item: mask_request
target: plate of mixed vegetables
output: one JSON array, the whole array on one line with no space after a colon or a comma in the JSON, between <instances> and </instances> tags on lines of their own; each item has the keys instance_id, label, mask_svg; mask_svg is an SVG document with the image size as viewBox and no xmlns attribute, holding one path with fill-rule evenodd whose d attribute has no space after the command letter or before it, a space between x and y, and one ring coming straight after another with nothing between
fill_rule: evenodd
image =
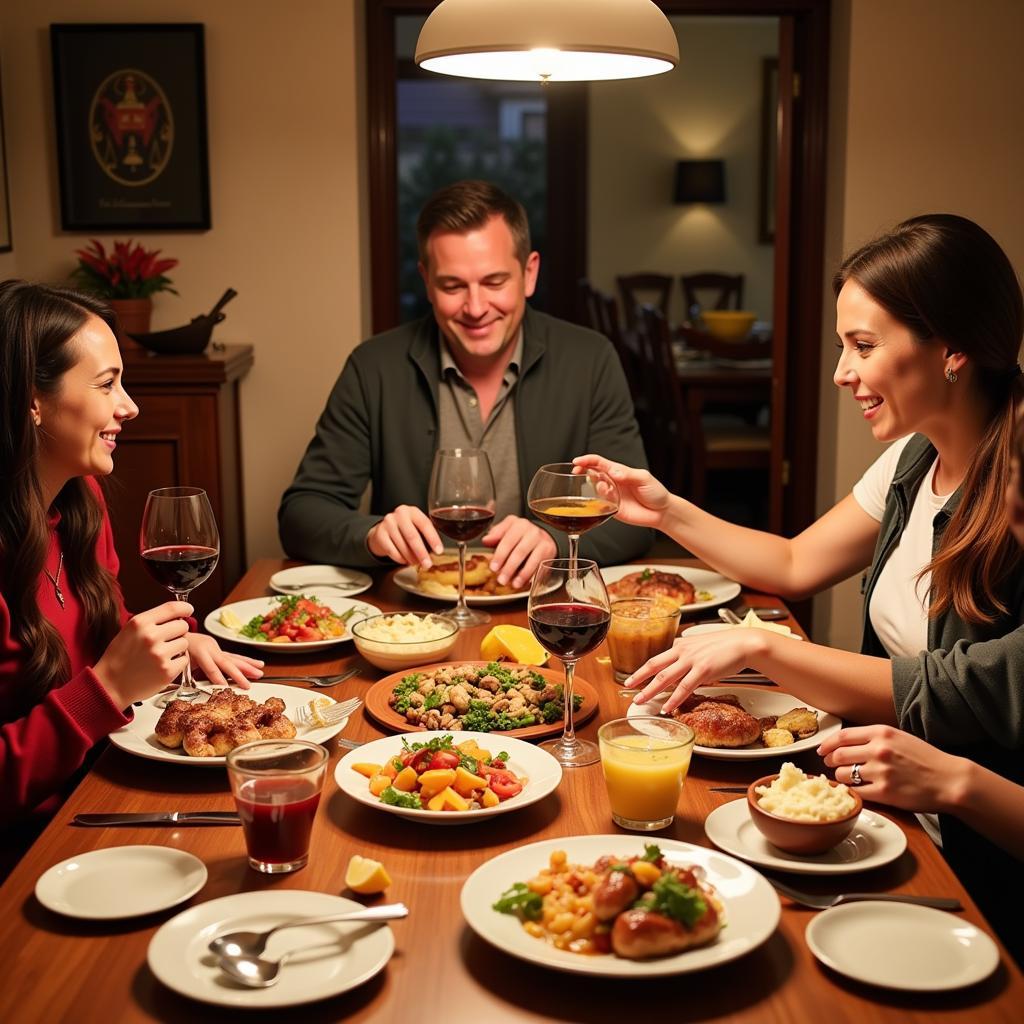
<instances>
[{"instance_id":1,"label":"plate of mixed vegetables","mask_svg":"<svg viewBox=\"0 0 1024 1024\"><path fill-rule=\"evenodd\" d=\"M351 639L351 625L364 618L381 613L380 609L364 602L342 597L319 597L306 594L300 594L239 601L212 611L203 622L206 631L219 638L265 649L271 647L281 653L318 650Z\"/></svg>"},{"instance_id":2,"label":"plate of mixed vegetables","mask_svg":"<svg viewBox=\"0 0 1024 1024\"><path fill-rule=\"evenodd\" d=\"M499 737L483 733L430 731L384 738L364 744L341 758L334 775L340 789L355 801L407 818L440 825L462 824L527 806L546 797L558 787L563 769L551 755L532 744L506 736Z\"/></svg>"}]
</instances>

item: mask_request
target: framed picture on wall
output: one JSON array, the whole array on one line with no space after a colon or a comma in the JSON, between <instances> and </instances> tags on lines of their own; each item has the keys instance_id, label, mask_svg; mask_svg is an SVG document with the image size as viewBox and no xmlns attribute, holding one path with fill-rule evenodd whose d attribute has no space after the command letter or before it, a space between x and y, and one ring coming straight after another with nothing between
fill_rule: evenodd
<instances>
[{"instance_id":1,"label":"framed picture on wall","mask_svg":"<svg viewBox=\"0 0 1024 1024\"><path fill-rule=\"evenodd\" d=\"M53 66L62 228L66 230L148 230L207 229L211 227L205 94L204 35L202 24L52 24L50 28Z\"/></svg>"},{"instance_id":2,"label":"framed picture on wall","mask_svg":"<svg viewBox=\"0 0 1024 1024\"><path fill-rule=\"evenodd\" d=\"M775 232L775 191L778 142L778 58L770 57L762 60L762 92L761 147L759 175L759 219L758 242L766 244L773 244Z\"/></svg>"}]
</instances>

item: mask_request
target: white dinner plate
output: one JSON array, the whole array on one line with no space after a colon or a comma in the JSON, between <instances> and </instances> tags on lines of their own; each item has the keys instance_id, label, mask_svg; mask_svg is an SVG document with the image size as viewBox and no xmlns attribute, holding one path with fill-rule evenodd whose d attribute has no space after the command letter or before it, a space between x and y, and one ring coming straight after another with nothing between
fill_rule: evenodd
<instances>
[{"instance_id":1,"label":"white dinner plate","mask_svg":"<svg viewBox=\"0 0 1024 1024\"><path fill-rule=\"evenodd\" d=\"M908 843L901 827L886 817L871 811L862 811L851 833L837 845L823 854L808 856L785 852L770 844L752 821L746 797L719 806L706 817L704 825L707 836L716 846L728 853L761 867L801 874L839 875L860 872L890 863L902 854Z\"/></svg>"},{"instance_id":2,"label":"white dinner plate","mask_svg":"<svg viewBox=\"0 0 1024 1024\"><path fill-rule=\"evenodd\" d=\"M504 952L539 965L573 973L622 977L649 977L688 973L734 960L765 942L776 929L781 911L778 896L765 879L743 862L709 849L677 841L648 836L619 834L556 838L519 847L486 861L468 877L461 891L461 908L468 925L481 937ZM626 960L613 954L585 955L560 950L526 932L517 917L495 911L491 906L514 883L527 881L548 865L551 852L565 850L569 863L592 864L601 856L627 857L644 854L645 844L657 843L670 865L699 865L704 869L706 880L714 886L725 907L725 926L713 943L672 956L643 961Z\"/></svg>"},{"instance_id":3,"label":"white dinner plate","mask_svg":"<svg viewBox=\"0 0 1024 1024\"><path fill-rule=\"evenodd\" d=\"M722 760L740 760L774 758L785 760L795 754L814 749L828 736L838 731L842 726L841 720L832 714L817 709L778 689L737 685L699 687L694 693L712 698L728 694L736 695L746 711L756 718L777 716L798 707L805 707L818 713L819 730L811 736L782 747L766 747L718 748L695 744L693 751L705 757ZM669 690L657 695L645 705L630 704L626 717L633 717L660 714L663 705L673 691Z\"/></svg>"},{"instance_id":4,"label":"white dinner plate","mask_svg":"<svg viewBox=\"0 0 1024 1024\"><path fill-rule=\"evenodd\" d=\"M189 853L168 847L134 845L98 850L74 856L51 867L38 879L35 889L37 899L48 909L71 917L89 919L117 919L149 914L176 905L197 893L207 882L207 870L203 862Z\"/></svg>"},{"instance_id":5,"label":"white dinner plate","mask_svg":"<svg viewBox=\"0 0 1024 1024\"><path fill-rule=\"evenodd\" d=\"M440 594L423 589L419 586L417 568L413 566L406 566L397 570L394 575L394 581L398 587L409 593L431 600L454 604L458 598L454 588L452 594ZM528 598L530 590L528 585L524 590L506 594L481 594L467 593L466 602L470 605L498 604ZM469 548L467 552L467 557L474 554L483 554L490 557L494 550L485 548ZM457 551L446 549L445 554L453 558L457 558Z\"/></svg>"},{"instance_id":6,"label":"white dinner plate","mask_svg":"<svg viewBox=\"0 0 1024 1024\"><path fill-rule=\"evenodd\" d=\"M684 615L723 604L733 599L740 594L741 589L740 584L712 571L676 565L647 563L643 564L622 565L603 568L601 572L606 585L613 583L632 573L641 572L646 569L680 575L693 585L699 598L694 603L681 605L681 611ZM701 591L707 592L711 596L703 601L699 599ZM609 595L614 599L616 595Z\"/></svg>"},{"instance_id":7,"label":"white dinner plate","mask_svg":"<svg viewBox=\"0 0 1024 1024\"><path fill-rule=\"evenodd\" d=\"M555 758L537 746L509 736L472 732L454 732L441 730L410 733L404 736L391 736L366 743L342 757L335 768L335 780L342 791L360 803L403 817L434 825L452 825L469 823L525 807L544 798L558 787L562 777L562 768ZM398 807L383 803L369 791L369 779L354 770L353 765L359 763L384 764L389 758L403 753L402 738L411 743L423 743L447 735L453 735L455 745L471 739L493 755L503 751L509 754L508 769L526 781L521 792L491 808L463 811L448 811L440 812Z\"/></svg>"},{"instance_id":8,"label":"white dinner plate","mask_svg":"<svg viewBox=\"0 0 1024 1024\"><path fill-rule=\"evenodd\" d=\"M722 622L724 623L705 623L689 626L683 625L684 631L681 635L686 636L740 629L757 629L757 627L744 627ZM799 634L784 626L788 633L778 633L778 635L786 635L790 638L803 641L803 637ZM782 623L770 623L774 626L782 626ZM779 632L773 629L765 632Z\"/></svg>"},{"instance_id":9,"label":"white dinner plate","mask_svg":"<svg viewBox=\"0 0 1024 1024\"><path fill-rule=\"evenodd\" d=\"M362 984L385 967L394 950L394 936L387 924L339 923L290 928L271 937L264 956L276 960L289 950L304 950L289 958L275 986L265 989L249 989L227 978L206 946L216 935L235 930L261 931L302 917L325 916L363 909L363 904L341 897L303 890L263 890L227 896L194 906L166 922L154 935L148 947L148 965L160 982L178 993L203 1002L233 1007L253 1008L291 1006L331 997Z\"/></svg>"},{"instance_id":10,"label":"white dinner plate","mask_svg":"<svg viewBox=\"0 0 1024 1024\"><path fill-rule=\"evenodd\" d=\"M160 743L155 734L155 727L164 710L155 704L166 694L158 694L134 708L134 720L109 735L113 744L129 753L149 759L202 767L225 765L225 756L191 757L182 748L170 749ZM278 697L285 702L285 713L296 725L299 738L322 744L339 733L347 724L348 718L331 725L308 730L299 725L295 713L298 708L307 705L313 696L335 702L320 691L315 694L299 687L265 682L253 682L248 690L237 690L261 704L271 697Z\"/></svg>"},{"instance_id":11,"label":"white dinner plate","mask_svg":"<svg viewBox=\"0 0 1024 1024\"><path fill-rule=\"evenodd\" d=\"M363 571L330 565L302 565L278 571L270 577L269 584L272 589L280 593L290 594L298 592L291 589L283 589L286 585L303 587L303 592L321 597L338 596L350 597L363 592L372 586L372 578ZM351 588L340 589L335 587L325 586L318 587L310 584L332 582L354 584Z\"/></svg>"},{"instance_id":12,"label":"white dinner plate","mask_svg":"<svg viewBox=\"0 0 1024 1024\"><path fill-rule=\"evenodd\" d=\"M967 921L950 913L931 908L903 903L866 901L839 905L815 915L807 926L805 937L810 950L826 966L856 980L889 988L920 992L956 989L981 981L995 970L999 962L998 949L990 937Z\"/></svg>"},{"instance_id":13,"label":"white dinner plate","mask_svg":"<svg viewBox=\"0 0 1024 1024\"><path fill-rule=\"evenodd\" d=\"M276 598L256 598L233 603L211 611L204 621L204 627L207 632L218 638L277 654L304 653L323 649L350 641L352 637L351 626L362 619L382 613L380 609L361 600L335 596L325 592L314 594L311 590L306 596L315 596L318 602L340 615L352 608L357 609L346 621L347 631L340 637L314 641L281 643L259 640L241 635L238 629L229 628L220 621L220 614L225 611L231 611L243 624L258 616L262 616L279 605Z\"/></svg>"}]
</instances>

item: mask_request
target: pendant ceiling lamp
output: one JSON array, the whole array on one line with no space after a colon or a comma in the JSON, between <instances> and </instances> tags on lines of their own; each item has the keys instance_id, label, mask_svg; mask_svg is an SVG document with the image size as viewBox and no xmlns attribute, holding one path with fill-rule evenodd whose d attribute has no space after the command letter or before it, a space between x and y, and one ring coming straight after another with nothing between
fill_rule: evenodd
<instances>
[{"instance_id":1,"label":"pendant ceiling lamp","mask_svg":"<svg viewBox=\"0 0 1024 1024\"><path fill-rule=\"evenodd\" d=\"M484 79L528 81L577 81L637 78L666 72L678 65L679 53L675 32L663 12L650 0L444 0L433 10L420 31L414 61L422 68L447 75Z\"/></svg>"}]
</instances>

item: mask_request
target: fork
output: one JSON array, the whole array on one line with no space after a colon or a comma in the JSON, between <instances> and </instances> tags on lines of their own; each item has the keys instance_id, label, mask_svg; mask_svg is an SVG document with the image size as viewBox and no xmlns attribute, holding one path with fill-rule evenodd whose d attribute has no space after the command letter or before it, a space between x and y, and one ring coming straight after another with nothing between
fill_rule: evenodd
<instances>
[{"instance_id":1,"label":"fork","mask_svg":"<svg viewBox=\"0 0 1024 1024\"><path fill-rule=\"evenodd\" d=\"M267 677L262 681L275 683L282 681L294 682L304 682L314 687L320 688L333 686L359 673L359 667L354 667L340 673L325 676L303 675L286 675Z\"/></svg>"},{"instance_id":2,"label":"fork","mask_svg":"<svg viewBox=\"0 0 1024 1024\"><path fill-rule=\"evenodd\" d=\"M361 698L356 697L324 707L319 708L319 714L325 725L333 725L350 716L363 702ZM303 705L294 710L294 715L299 725L309 728L319 727L319 723L307 705Z\"/></svg>"},{"instance_id":3,"label":"fork","mask_svg":"<svg viewBox=\"0 0 1024 1024\"><path fill-rule=\"evenodd\" d=\"M794 902L811 908L820 910L846 903L864 901L898 902L915 904L943 910L963 910L962 906L956 898L918 896L906 894L858 893L850 893L835 895L810 894L796 889L771 877L766 876L771 885L778 891Z\"/></svg>"},{"instance_id":4,"label":"fork","mask_svg":"<svg viewBox=\"0 0 1024 1024\"><path fill-rule=\"evenodd\" d=\"M317 587L330 587L339 589L344 591L360 589L361 583L350 581L309 581L301 584L292 584L280 583L275 585L281 591L291 593L300 592L306 589Z\"/></svg>"}]
</instances>

